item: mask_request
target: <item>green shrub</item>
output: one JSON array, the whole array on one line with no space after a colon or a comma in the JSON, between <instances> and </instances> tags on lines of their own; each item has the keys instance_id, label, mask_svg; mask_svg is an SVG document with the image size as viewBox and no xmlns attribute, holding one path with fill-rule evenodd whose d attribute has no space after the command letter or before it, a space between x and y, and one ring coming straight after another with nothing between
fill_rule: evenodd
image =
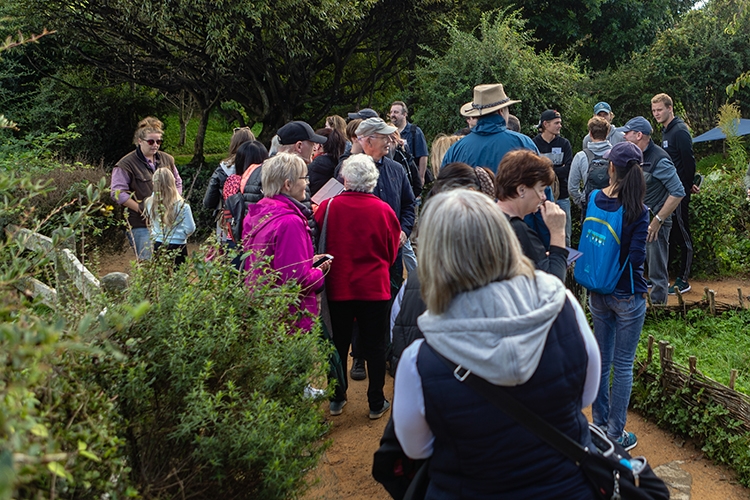
<instances>
[{"instance_id":1,"label":"green shrub","mask_svg":"<svg viewBox=\"0 0 750 500\"><path fill-rule=\"evenodd\" d=\"M53 497L58 498L122 498L137 493L130 487L123 439L119 431L123 427L114 403L97 383L96 356L116 356L115 351L96 348L90 344L90 337L97 329L96 315L83 303L65 310L71 314L62 315L29 301L15 290L20 281L49 263L48 253L26 251L16 240L3 238L0 242L0 499ZM7 213L17 206L26 206L47 191L40 183L31 183L30 176L20 177L0 169L0 213ZM76 214L65 214L64 223L69 229L55 232L52 239L55 247L75 229L77 225L96 205L89 200L100 197L95 189L89 189ZM18 221L28 228L38 229L40 224L32 213L24 213Z\"/></svg>"},{"instance_id":2,"label":"green shrub","mask_svg":"<svg viewBox=\"0 0 750 500\"><path fill-rule=\"evenodd\" d=\"M298 334L290 322L289 303L298 300L299 288L262 286L252 290L244 285L236 270L222 261L205 262L203 253L197 252L177 272L171 272L171 262L154 261L135 269L124 302L110 305L106 319L110 326L110 340L128 356L126 361L111 360L100 369L111 397L117 400L127 424L130 459L143 495L165 498L179 497L182 492L209 499L221 492L221 498L287 498L302 486L305 472L316 463L324 447L318 442L326 429L319 404L303 397L305 386L325 379L327 349L321 345L317 334ZM139 320L128 323L119 320L133 310L149 307Z\"/></svg>"}]
</instances>

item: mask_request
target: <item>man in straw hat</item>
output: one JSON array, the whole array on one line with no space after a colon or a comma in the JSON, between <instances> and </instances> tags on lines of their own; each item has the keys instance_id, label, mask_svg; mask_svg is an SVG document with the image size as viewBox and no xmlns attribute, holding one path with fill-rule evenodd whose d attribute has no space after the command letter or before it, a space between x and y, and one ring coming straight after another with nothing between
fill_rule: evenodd
<instances>
[{"instance_id":1,"label":"man in straw hat","mask_svg":"<svg viewBox=\"0 0 750 500\"><path fill-rule=\"evenodd\" d=\"M478 118L477 124L471 129L471 133L451 146L444 157L442 165L454 162L463 162L475 167L479 166L486 167L495 172L504 155L509 151L517 149L527 149L538 152L532 140L527 136L507 129L507 123L509 115L509 106L520 101L511 99L506 96L502 84L484 84L474 87L473 101L462 106L460 111L462 116Z\"/></svg>"}]
</instances>

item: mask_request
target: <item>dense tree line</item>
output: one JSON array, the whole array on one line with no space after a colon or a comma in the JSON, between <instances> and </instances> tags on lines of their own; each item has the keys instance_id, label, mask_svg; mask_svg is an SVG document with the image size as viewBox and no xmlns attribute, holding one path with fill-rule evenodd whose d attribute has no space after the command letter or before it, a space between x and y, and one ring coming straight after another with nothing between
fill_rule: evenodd
<instances>
[{"instance_id":1,"label":"dense tree line","mask_svg":"<svg viewBox=\"0 0 750 500\"><path fill-rule=\"evenodd\" d=\"M470 98L472 85L491 80L503 81L511 94L525 101L515 109L528 126L543 108L557 107L568 116L568 124L580 129L596 99L611 101L618 116L648 115L648 98L659 90L673 94L696 131L707 128L726 97L725 89L750 67L746 1L711 0L699 10L690 10L694 0L587 0L574 5L527 0L495 2L480 0L469 5L453 0L345 0L229 1L177 0L171 2L104 0L10 0L0 7L8 31L40 32L43 28L58 30L37 44L26 46L0 63L0 109L25 130L51 131L75 121L88 137L74 144L68 154L112 161L129 148L130 132L138 118L147 113L162 113L189 97L201 119L193 153L196 164L203 159L203 134L210 114L216 110L241 122L264 124L261 138L266 141L282 123L297 117L317 124L328 114L365 106L386 107L392 98L406 98L415 107L413 115L431 133L453 130L461 124L454 110ZM740 86L735 97L743 105L748 90Z\"/></svg>"}]
</instances>

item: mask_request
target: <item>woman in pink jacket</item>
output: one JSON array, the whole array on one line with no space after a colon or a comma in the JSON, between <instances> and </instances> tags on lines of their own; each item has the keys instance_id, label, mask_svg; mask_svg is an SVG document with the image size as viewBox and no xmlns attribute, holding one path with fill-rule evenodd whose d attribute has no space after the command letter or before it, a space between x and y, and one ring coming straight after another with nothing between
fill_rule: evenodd
<instances>
[{"instance_id":1,"label":"woman in pink jacket","mask_svg":"<svg viewBox=\"0 0 750 500\"><path fill-rule=\"evenodd\" d=\"M243 245L246 252L251 252L245 264L245 269L251 271L246 280L248 286L268 278L268 268L263 264L264 258L270 258L270 266L278 275L278 282L296 281L301 287L301 300L298 308L291 307L290 312L297 317L296 323L299 328L309 331L318 312L316 293L322 289L324 282L323 278L331 263L327 262L313 268L314 256L312 241L305 213L308 209L300 202L305 199L305 191L308 181L306 164L298 155L280 153L263 163L261 179L264 196L258 203L249 205L247 214L243 222Z\"/></svg>"}]
</instances>

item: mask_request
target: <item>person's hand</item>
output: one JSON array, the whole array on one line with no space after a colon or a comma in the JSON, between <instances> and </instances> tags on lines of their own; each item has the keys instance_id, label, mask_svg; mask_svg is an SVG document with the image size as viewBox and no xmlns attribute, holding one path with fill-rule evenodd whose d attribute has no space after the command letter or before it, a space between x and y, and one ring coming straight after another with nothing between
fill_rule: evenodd
<instances>
[{"instance_id":1,"label":"person's hand","mask_svg":"<svg viewBox=\"0 0 750 500\"><path fill-rule=\"evenodd\" d=\"M545 224L551 233L554 233L562 231L564 235L566 220L566 215L565 211L552 201L546 201L540 205L540 211Z\"/></svg>"},{"instance_id":2,"label":"person's hand","mask_svg":"<svg viewBox=\"0 0 750 500\"><path fill-rule=\"evenodd\" d=\"M408 238L404 231L401 231L400 235L399 248L401 248L406 242Z\"/></svg>"},{"instance_id":3,"label":"person's hand","mask_svg":"<svg viewBox=\"0 0 750 500\"><path fill-rule=\"evenodd\" d=\"M332 260L328 260L316 267L319 269L325 274L328 272L331 266L332 262ZM317 261L325 256L325 254L320 254L318 255L314 255L313 259L313 263Z\"/></svg>"},{"instance_id":4,"label":"person's hand","mask_svg":"<svg viewBox=\"0 0 750 500\"><path fill-rule=\"evenodd\" d=\"M697 194L700 193L700 187L694 184L693 185L691 189L691 193L693 194Z\"/></svg>"},{"instance_id":5,"label":"person's hand","mask_svg":"<svg viewBox=\"0 0 750 500\"><path fill-rule=\"evenodd\" d=\"M647 229L647 242L652 242L656 240L660 229L662 225L656 218L653 218Z\"/></svg>"}]
</instances>

